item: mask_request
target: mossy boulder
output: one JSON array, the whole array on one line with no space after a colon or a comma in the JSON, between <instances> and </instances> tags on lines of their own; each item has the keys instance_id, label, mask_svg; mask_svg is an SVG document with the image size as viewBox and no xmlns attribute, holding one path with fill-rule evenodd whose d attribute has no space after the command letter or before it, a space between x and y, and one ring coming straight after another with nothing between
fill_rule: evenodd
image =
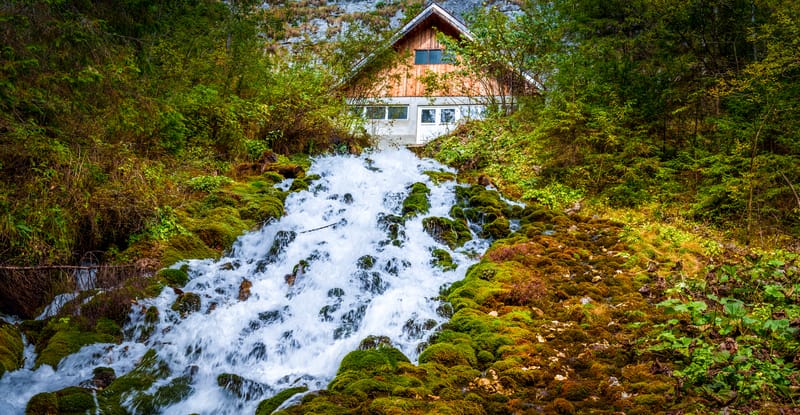
<instances>
[{"instance_id":1,"label":"mossy boulder","mask_svg":"<svg viewBox=\"0 0 800 415\"><path fill-rule=\"evenodd\" d=\"M136 367L130 372L113 380L108 386L97 395L100 406L101 412L105 414L123 415L130 413L121 407L123 396L129 396L140 395L144 391L150 388L156 380L167 378L170 374L170 370L167 364L158 358L156 351L152 349L147 351ZM151 398L147 404L151 408L153 407ZM142 400L140 397L139 401L144 401L149 399Z\"/></svg>"},{"instance_id":2,"label":"mossy boulder","mask_svg":"<svg viewBox=\"0 0 800 415\"><path fill-rule=\"evenodd\" d=\"M164 280L169 286L176 287L180 287L185 285L189 281L189 277L187 272L182 269L166 268L158 271L156 277Z\"/></svg>"},{"instance_id":3,"label":"mossy boulder","mask_svg":"<svg viewBox=\"0 0 800 415\"><path fill-rule=\"evenodd\" d=\"M55 368L63 358L78 351L84 346L96 343L114 343L118 340L119 328L116 324L105 319L98 321L95 331L82 330L75 318L63 317L51 319L43 329L41 341L35 345L38 352L36 360L36 367L45 364L50 365Z\"/></svg>"},{"instance_id":4,"label":"mossy boulder","mask_svg":"<svg viewBox=\"0 0 800 415\"><path fill-rule=\"evenodd\" d=\"M337 375L349 371L356 372L367 372L365 373L379 372L386 368L395 369L400 362L409 362L408 358L400 351L394 347L378 346L380 347L363 350L358 350L348 353L343 359L338 370Z\"/></svg>"},{"instance_id":5,"label":"mossy boulder","mask_svg":"<svg viewBox=\"0 0 800 415\"><path fill-rule=\"evenodd\" d=\"M97 407L91 390L78 387L69 387L59 391L50 393L40 393L31 398L26 407L26 415L48 415L52 414L69 415L82 415L88 413L94 413Z\"/></svg>"},{"instance_id":6,"label":"mossy boulder","mask_svg":"<svg viewBox=\"0 0 800 415\"><path fill-rule=\"evenodd\" d=\"M246 379L236 374L222 373L217 378L217 384L224 390L240 399L249 400L262 395L267 390L267 386L252 380Z\"/></svg>"},{"instance_id":7,"label":"mossy boulder","mask_svg":"<svg viewBox=\"0 0 800 415\"><path fill-rule=\"evenodd\" d=\"M256 411L256 415L268 415L275 411L277 408L287 400L296 394L306 392L309 388L303 386L286 389L282 391L270 398L262 401L259 405Z\"/></svg>"},{"instance_id":8,"label":"mossy boulder","mask_svg":"<svg viewBox=\"0 0 800 415\"><path fill-rule=\"evenodd\" d=\"M466 224L459 220L453 220L441 217L428 217L423 219L423 228L432 238L438 242L446 245L452 249L457 248L473 238Z\"/></svg>"},{"instance_id":9,"label":"mossy boulder","mask_svg":"<svg viewBox=\"0 0 800 415\"><path fill-rule=\"evenodd\" d=\"M418 182L410 186L408 195L404 200L402 204L402 215L404 218L408 218L427 213L430 208L430 200L429 202L430 189L424 183Z\"/></svg>"},{"instance_id":10,"label":"mossy boulder","mask_svg":"<svg viewBox=\"0 0 800 415\"><path fill-rule=\"evenodd\" d=\"M510 233L510 221L504 217L499 217L491 222L484 225L482 229L481 236L485 238L489 238L495 240L507 237Z\"/></svg>"},{"instance_id":11,"label":"mossy boulder","mask_svg":"<svg viewBox=\"0 0 800 415\"><path fill-rule=\"evenodd\" d=\"M425 349L419 357L420 364L427 363L437 363L448 367L457 366L477 366L477 358L474 349L468 344L436 343Z\"/></svg>"},{"instance_id":12,"label":"mossy boulder","mask_svg":"<svg viewBox=\"0 0 800 415\"><path fill-rule=\"evenodd\" d=\"M452 257L448 251L441 249L434 249L431 253L432 257L431 264L432 265L441 269L445 271L449 271L457 269L457 264L454 263Z\"/></svg>"},{"instance_id":13,"label":"mossy boulder","mask_svg":"<svg viewBox=\"0 0 800 415\"><path fill-rule=\"evenodd\" d=\"M245 223L241 218L238 210L232 207L219 207L211 210L203 217L193 219L189 221L188 229L195 234L203 241L205 245L217 251L221 251L231 246L236 239L244 232L250 228L249 224Z\"/></svg>"},{"instance_id":14,"label":"mossy boulder","mask_svg":"<svg viewBox=\"0 0 800 415\"><path fill-rule=\"evenodd\" d=\"M163 252L161 256L161 262L164 264L172 264L181 260L195 258L216 258L220 256L221 252L213 250L201 240L199 236L195 234L191 234L185 235L181 234L170 237L164 244Z\"/></svg>"},{"instance_id":15,"label":"mossy boulder","mask_svg":"<svg viewBox=\"0 0 800 415\"><path fill-rule=\"evenodd\" d=\"M11 371L22 368L24 347L22 340L21 332L13 325L2 322L0 322L0 378L7 371Z\"/></svg>"},{"instance_id":16,"label":"mossy boulder","mask_svg":"<svg viewBox=\"0 0 800 415\"><path fill-rule=\"evenodd\" d=\"M201 299L199 295L195 293L189 292L181 293L172 305L171 309L180 313L182 317L195 312L199 311L201 307Z\"/></svg>"}]
</instances>

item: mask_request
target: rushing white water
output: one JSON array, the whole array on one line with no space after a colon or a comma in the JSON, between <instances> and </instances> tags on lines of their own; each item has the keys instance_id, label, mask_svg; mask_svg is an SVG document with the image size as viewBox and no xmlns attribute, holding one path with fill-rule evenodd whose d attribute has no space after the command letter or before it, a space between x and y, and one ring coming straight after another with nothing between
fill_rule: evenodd
<instances>
[{"instance_id":1,"label":"rushing white water","mask_svg":"<svg viewBox=\"0 0 800 415\"><path fill-rule=\"evenodd\" d=\"M131 340L117 346L93 345L62 361L58 368L24 369L6 374L0 381L0 413L23 413L26 400L36 392L55 390L88 381L95 366L112 366L119 376L130 371L146 349L152 348L169 367L171 374L155 383L148 394L182 376L190 379L191 390L186 398L159 409L164 413L238 414L254 412L258 402L288 387L307 385L311 390L324 388L333 377L342 358L369 335L386 336L413 361L417 356L417 348L444 319L436 311L440 304L435 298L442 286L461 279L474 257L487 247L477 240L454 253L423 231L422 216L446 216L455 202L454 183L435 184L422 172L447 170L432 160L421 160L406 150L393 150L361 156L332 156L316 159L308 173L321 176L308 191L293 193L286 199L286 214L281 219L239 238L228 255L219 260L194 260L174 266L189 266L190 281L181 291L199 295L200 310L182 315L171 308L180 294L167 288L158 297L144 301L132 311ZM388 216L401 214L402 202L414 182L423 182L431 189L429 213L406 221L395 228ZM238 396L218 385L218 375L234 374L249 381L248 396ZM450 272L432 266L432 249L448 249L458 267ZM147 326L143 311L153 305L159 309L158 319L149 336L141 336ZM252 283L248 296L240 294L244 280ZM136 400L130 397L126 404L131 412L137 412Z\"/></svg>"}]
</instances>

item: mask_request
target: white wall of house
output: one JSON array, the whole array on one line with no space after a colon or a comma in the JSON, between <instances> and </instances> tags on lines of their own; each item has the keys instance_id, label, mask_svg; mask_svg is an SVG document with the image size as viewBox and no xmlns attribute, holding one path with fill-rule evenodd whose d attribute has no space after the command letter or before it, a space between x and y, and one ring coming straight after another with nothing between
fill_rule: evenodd
<instances>
[{"instance_id":1,"label":"white wall of house","mask_svg":"<svg viewBox=\"0 0 800 415\"><path fill-rule=\"evenodd\" d=\"M432 139L451 131L460 123L470 119L480 119L484 117L486 106L486 98L466 97L397 97L365 100L353 100L349 102L364 118L364 127L369 134L378 139L378 147L384 148L424 144ZM405 113L405 118L398 117Z\"/></svg>"}]
</instances>

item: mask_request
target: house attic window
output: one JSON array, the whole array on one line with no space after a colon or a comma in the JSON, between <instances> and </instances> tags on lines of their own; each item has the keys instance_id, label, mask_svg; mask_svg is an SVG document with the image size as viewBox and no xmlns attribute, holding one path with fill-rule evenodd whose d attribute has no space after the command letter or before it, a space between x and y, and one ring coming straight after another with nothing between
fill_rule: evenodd
<instances>
[{"instance_id":1,"label":"house attic window","mask_svg":"<svg viewBox=\"0 0 800 415\"><path fill-rule=\"evenodd\" d=\"M419 49L415 51L415 65L427 65L440 64L445 63L443 60L444 54L442 49Z\"/></svg>"}]
</instances>

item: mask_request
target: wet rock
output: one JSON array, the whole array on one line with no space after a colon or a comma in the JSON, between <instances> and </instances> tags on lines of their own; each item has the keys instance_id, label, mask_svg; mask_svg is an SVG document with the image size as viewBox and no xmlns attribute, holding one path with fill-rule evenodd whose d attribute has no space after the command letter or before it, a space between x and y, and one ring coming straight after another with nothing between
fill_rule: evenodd
<instances>
[{"instance_id":1,"label":"wet rock","mask_svg":"<svg viewBox=\"0 0 800 415\"><path fill-rule=\"evenodd\" d=\"M172 304L171 309L179 312L182 317L184 317L189 314L199 311L201 307L201 300L200 296L194 293L190 292L186 292L179 295L175 302Z\"/></svg>"},{"instance_id":2,"label":"wet rock","mask_svg":"<svg viewBox=\"0 0 800 415\"><path fill-rule=\"evenodd\" d=\"M249 298L251 294L252 282L245 278L240 284L238 293L238 297L239 301L245 301Z\"/></svg>"},{"instance_id":3,"label":"wet rock","mask_svg":"<svg viewBox=\"0 0 800 415\"><path fill-rule=\"evenodd\" d=\"M236 374L224 373L217 376L217 384L224 390L240 399L247 400L251 400L263 396L265 392L269 390L268 386L242 377Z\"/></svg>"},{"instance_id":4,"label":"wet rock","mask_svg":"<svg viewBox=\"0 0 800 415\"><path fill-rule=\"evenodd\" d=\"M98 367L93 370L93 374L92 385L97 389L101 390L107 388L116 378L116 374L113 368L107 367Z\"/></svg>"},{"instance_id":5,"label":"wet rock","mask_svg":"<svg viewBox=\"0 0 800 415\"><path fill-rule=\"evenodd\" d=\"M391 347L393 346L390 338L386 336L374 336L370 335L372 336L368 336L361 341L357 349L358 350L366 350L377 349L381 347Z\"/></svg>"},{"instance_id":6,"label":"wet rock","mask_svg":"<svg viewBox=\"0 0 800 415\"><path fill-rule=\"evenodd\" d=\"M452 249L454 249L464 244L472 238L469 228L461 221L440 217L428 217L423 219L423 228L432 238L438 242L446 245Z\"/></svg>"}]
</instances>

